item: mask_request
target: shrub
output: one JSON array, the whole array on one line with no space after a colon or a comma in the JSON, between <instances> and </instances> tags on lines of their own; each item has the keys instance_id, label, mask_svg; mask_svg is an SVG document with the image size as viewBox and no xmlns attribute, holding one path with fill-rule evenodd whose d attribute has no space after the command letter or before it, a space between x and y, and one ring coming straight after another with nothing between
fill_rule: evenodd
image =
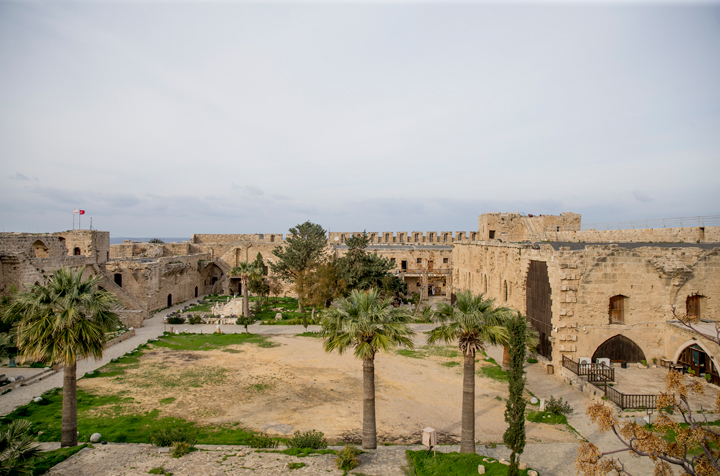
<instances>
[{"instance_id":1,"label":"shrub","mask_svg":"<svg viewBox=\"0 0 720 476\"><path fill-rule=\"evenodd\" d=\"M275 440L265 433L257 433L250 438L248 443L251 448L277 448L279 443Z\"/></svg>"},{"instance_id":2,"label":"shrub","mask_svg":"<svg viewBox=\"0 0 720 476\"><path fill-rule=\"evenodd\" d=\"M711 378L711 374L707 373L706 372L705 377L706 381L709 382L710 382L712 377Z\"/></svg>"},{"instance_id":3,"label":"shrub","mask_svg":"<svg viewBox=\"0 0 720 476\"><path fill-rule=\"evenodd\" d=\"M190 444L186 442L175 442L172 447L172 456L175 458L179 458L189 453L194 450L194 447Z\"/></svg>"},{"instance_id":4,"label":"shrub","mask_svg":"<svg viewBox=\"0 0 720 476\"><path fill-rule=\"evenodd\" d=\"M185 318L178 316L177 317L173 316L168 318L167 321L168 324L181 324L185 323Z\"/></svg>"},{"instance_id":5,"label":"shrub","mask_svg":"<svg viewBox=\"0 0 720 476\"><path fill-rule=\"evenodd\" d=\"M642 361L641 359L641 363L642 365L647 367L647 361L643 359Z\"/></svg>"},{"instance_id":6,"label":"shrub","mask_svg":"<svg viewBox=\"0 0 720 476\"><path fill-rule=\"evenodd\" d=\"M335 460L337 467L347 472L353 469L359 465L360 461L358 455L362 453L358 448L352 445L345 445L345 447L339 452L337 457Z\"/></svg>"},{"instance_id":7,"label":"shrub","mask_svg":"<svg viewBox=\"0 0 720 476\"><path fill-rule=\"evenodd\" d=\"M310 430L305 432L295 431L292 438L289 439L287 443L288 448L301 448L322 449L327 448L327 441L324 437L324 433L314 430Z\"/></svg>"},{"instance_id":8,"label":"shrub","mask_svg":"<svg viewBox=\"0 0 720 476\"><path fill-rule=\"evenodd\" d=\"M566 415L572 413L573 410L568 401L563 402L562 396L556 400L552 395L549 400L546 404L545 410L547 413L562 414Z\"/></svg>"},{"instance_id":9,"label":"shrub","mask_svg":"<svg viewBox=\"0 0 720 476\"><path fill-rule=\"evenodd\" d=\"M152 444L159 447L165 447L172 446L176 443L180 442L187 443L191 446L197 442L197 432L183 427L164 427L150 433L150 439Z\"/></svg>"},{"instance_id":10,"label":"shrub","mask_svg":"<svg viewBox=\"0 0 720 476\"><path fill-rule=\"evenodd\" d=\"M528 358L527 361L527 363L532 364L534 364L538 362L538 360L534 358Z\"/></svg>"},{"instance_id":11,"label":"shrub","mask_svg":"<svg viewBox=\"0 0 720 476\"><path fill-rule=\"evenodd\" d=\"M202 321L202 317L198 315L189 315L188 317L188 321L190 325L200 324Z\"/></svg>"}]
</instances>

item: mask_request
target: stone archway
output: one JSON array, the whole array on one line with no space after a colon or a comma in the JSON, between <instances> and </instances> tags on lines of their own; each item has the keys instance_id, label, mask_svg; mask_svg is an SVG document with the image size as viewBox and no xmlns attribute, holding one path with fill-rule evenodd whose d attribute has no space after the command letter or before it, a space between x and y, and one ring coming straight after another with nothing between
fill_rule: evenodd
<instances>
[{"instance_id":1,"label":"stone archway","mask_svg":"<svg viewBox=\"0 0 720 476\"><path fill-rule=\"evenodd\" d=\"M36 240L32 246L35 258L45 258L49 257L49 251L45 243L40 240Z\"/></svg>"},{"instance_id":2,"label":"stone archway","mask_svg":"<svg viewBox=\"0 0 720 476\"><path fill-rule=\"evenodd\" d=\"M615 362L622 361L634 363L639 362L646 359L645 355L641 348L632 340L622 335L618 334L608 339L598 347L592 357L593 363L599 358L607 358Z\"/></svg>"}]
</instances>

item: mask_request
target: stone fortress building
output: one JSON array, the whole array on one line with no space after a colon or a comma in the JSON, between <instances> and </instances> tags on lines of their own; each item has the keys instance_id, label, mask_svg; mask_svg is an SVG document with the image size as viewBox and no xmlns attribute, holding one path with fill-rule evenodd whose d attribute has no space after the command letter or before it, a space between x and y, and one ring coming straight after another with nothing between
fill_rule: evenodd
<instances>
[{"instance_id":1,"label":"stone fortress building","mask_svg":"<svg viewBox=\"0 0 720 476\"><path fill-rule=\"evenodd\" d=\"M564 355L574 360L606 358L617 361L681 361L700 373L710 373L713 383L720 384L720 348L701 333L688 330L677 322L676 315L690 314L702 318L700 327L706 335L715 336L715 322L720 319L720 226L706 226L700 221L690 226L686 223L658 225L646 228L603 230L581 225L581 215L566 212L558 216L534 216L515 213L489 213L480 215L477 232L369 232L370 250L395 261L395 273L403 278L411 292L419 292L424 298L449 299L458 289L480 293L527 315L540 337L539 355L559 366ZM240 279L229 276L230 269L244 261L253 261L259 252L267 264L275 259L271 250L284 244L284 234L194 234L189 242L164 244L129 242L110 246L109 232L78 230L50 234L0 233L0 293L7 294L13 286L19 289L45 281L58 267L85 268L87 274L101 275L101 287L116 294L121 304L116 310L127 325L138 327L154 311L209 293L238 294L242 292ZM347 251L346 239L354 234L347 232L328 233L328 252L340 257ZM709 223L718 225L720 217L710 217Z\"/></svg>"}]
</instances>

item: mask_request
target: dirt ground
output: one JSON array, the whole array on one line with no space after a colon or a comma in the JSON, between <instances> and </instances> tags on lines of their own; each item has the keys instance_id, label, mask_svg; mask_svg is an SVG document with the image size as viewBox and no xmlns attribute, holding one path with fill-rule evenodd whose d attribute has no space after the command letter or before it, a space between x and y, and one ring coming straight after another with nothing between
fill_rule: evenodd
<instances>
[{"instance_id":1,"label":"dirt ground","mask_svg":"<svg viewBox=\"0 0 720 476\"><path fill-rule=\"evenodd\" d=\"M162 416L180 417L200 423L224 423L235 422L244 427L281 436L292 434L295 430L321 430L332 440L358 441L362 424L362 362L350 354L325 353L319 338L275 336L271 340L281 345L270 348L262 348L253 344L237 345L210 351L175 351L158 347L144 353L138 369L130 369L122 379L106 378L83 379L78 382L80 387L93 393L114 394L120 392L136 401L127 409L134 412L159 409ZM380 353L375 360L377 429L379 441L389 443L418 443L422 429L429 426L436 429L442 443L459 442L462 387L462 366L448 367L441 364L462 359L429 355L421 359L395 354ZM501 442L505 430L504 413L507 384L486 378L476 377L476 436L481 443ZM527 422L527 442L553 443L578 441L566 427Z\"/></svg>"}]
</instances>

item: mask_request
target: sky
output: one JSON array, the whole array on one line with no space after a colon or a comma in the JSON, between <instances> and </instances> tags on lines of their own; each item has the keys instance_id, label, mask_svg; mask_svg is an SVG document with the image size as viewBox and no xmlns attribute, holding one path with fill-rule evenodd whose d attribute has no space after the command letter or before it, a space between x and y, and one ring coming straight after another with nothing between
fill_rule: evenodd
<instances>
[{"instance_id":1,"label":"sky","mask_svg":"<svg viewBox=\"0 0 720 476\"><path fill-rule=\"evenodd\" d=\"M538 214L581 213L583 223L720 215L720 2L529 2L369 1L363 2L141 1L0 1L0 226L3 231L48 232L71 229L74 208L87 210L81 223L120 236L189 236L193 233L282 233L308 219L331 231L476 231L480 213L515 212Z\"/></svg>"}]
</instances>

